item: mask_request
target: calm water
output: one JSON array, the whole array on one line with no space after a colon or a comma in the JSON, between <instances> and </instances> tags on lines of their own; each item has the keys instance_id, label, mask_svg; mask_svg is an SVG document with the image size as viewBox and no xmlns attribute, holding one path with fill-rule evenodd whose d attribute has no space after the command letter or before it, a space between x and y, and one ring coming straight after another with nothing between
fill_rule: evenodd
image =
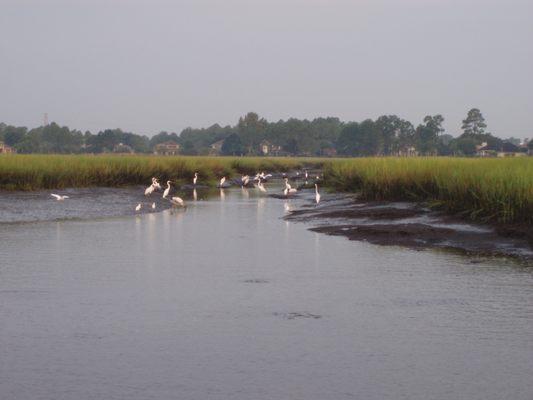
<instances>
[{"instance_id":1,"label":"calm water","mask_svg":"<svg viewBox=\"0 0 533 400\"><path fill-rule=\"evenodd\" d=\"M93 200L81 200L86 194L65 203L50 201L44 193L18 199L15 213L4 195L0 208L0 224L0 399L25 399L353 399L518 399L533 399L533 270L503 260L481 261L444 253L377 246L309 232L305 224L282 221L285 209L310 203L307 199L286 201L256 196L255 190L232 189L207 201L192 202L186 211L131 215L138 193L109 191L118 199L111 206L96 195ZM82 216L88 219L16 223L12 222L64 218L78 217L84 201L92 201L92 212ZM101 215L115 215L118 208L124 216L94 219L99 202L114 209Z\"/></svg>"}]
</instances>

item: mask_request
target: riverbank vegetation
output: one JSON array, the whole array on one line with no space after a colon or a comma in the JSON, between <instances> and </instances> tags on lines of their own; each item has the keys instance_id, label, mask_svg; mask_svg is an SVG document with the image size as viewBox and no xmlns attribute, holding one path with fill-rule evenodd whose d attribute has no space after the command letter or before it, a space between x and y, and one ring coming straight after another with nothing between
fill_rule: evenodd
<instances>
[{"instance_id":1,"label":"riverbank vegetation","mask_svg":"<svg viewBox=\"0 0 533 400\"><path fill-rule=\"evenodd\" d=\"M533 224L533 161L530 157L497 159L474 159L443 157L415 157L411 158L364 158L339 160L326 164L324 174L329 186L344 191L360 192L362 199L423 201L447 211L462 214L469 219L492 222Z\"/></svg>"},{"instance_id":2,"label":"riverbank vegetation","mask_svg":"<svg viewBox=\"0 0 533 400\"><path fill-rule=\"evenodd\" d=\"M265 157L174 157L133 155L129 156L107 155L18 155L0 155L0 189L9 190L30 190L75 187L107 186L111 187L149 183L152 176L157 176L162 183L167 180L190 181L195 172L199 172L201 182L206 183L224 176L232 176L243 173L252 174L263 171L275 172L292 170L307 167L321 168L324 160L309 158L302 159Z\"/></svg>"},{"instance_id":3,"label":"riverbank vegetation","mask_svg":"<svg viewBox=\"0 0 533 400\"><path fill-rule=\"evenodd\" d=\"M109 155L5 155L0 157L0 190L28 190L76 187L107 186L112 187L150 183L151 176L156 176L163 182L168 179L185 183L191 180L195 172L199 172L201 182L212 182L224 175L228 177L244 173L251 174L262 171L271 172L287 171L305 168L324 168L325 185L340 191L360 192L362 199L424 201L450 212L464 213L465 217L476 220L533 224L533 159L529 157L494 159L438 157L376 157L343 159L268 157L201 157L181 156L175 157L132 155L127 156Z\"/></svg>"}]
</instances>

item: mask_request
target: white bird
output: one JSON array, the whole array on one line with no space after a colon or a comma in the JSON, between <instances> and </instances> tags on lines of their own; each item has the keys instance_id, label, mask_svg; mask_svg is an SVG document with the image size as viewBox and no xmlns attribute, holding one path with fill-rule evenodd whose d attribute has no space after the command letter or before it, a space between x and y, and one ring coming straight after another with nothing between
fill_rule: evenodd
<instances>
[{"instance_id":1,"label":"white bird","mask_svg":"<svg viewBox=\"0 0 533 400\"><path fill-rule=\"evenodd\" d=\"M152 180L152 184L156 190L161 190L161 186L158 181L157 178L153 177Z\"/></svg>"},{"instance_id":2,"label":"white bird","mask_svg":"<svg viewBox=\"0 0 533 400\"><path fill-rule=\"evenodd\" d=\"M242 187L246 186L249 182L250 178L248 175L245 175L241 177L241 185Z\"/></svg>"},{"instance_id":3,"label":"white bird","mask_svg":"<svg viewBox=\"0 0 533 400\"><path fill-rule=\"evenodd\" d=\"M69 198L69 196L63 195L53 194L52 192L51 196L55 198L56 200L61 201L62 201Z\"/></svg>"},{"instance_id":4,"label":"white bird","mask_svg":"<svg viewBox=\"0 0 533 400\"><path fill-rule=\"evenodd\" d=\"M170 189L171 181L167 181L167 187L163 193L162 198L166 198L168 195L170 191Z\"/></svg>"},{"instance_id":5,"label":"white bird","mask_svg":"<svg viewBox=\"0 0 533 400\"><path fill-rule=\"evenodd\" d=\"M195 172L194 174L193 183L194 187L196 185L198 178L198 172Z\"/></svg>"},{"instance_id":6,"label":"white bird","mask_svg":"<svg viewBox=\"0 0 533 400\"><path fill-rule=\"evenodd\" d=\"M142 204L140 203L135 207L135 211L140 211L142 207Z\"/></svg>"},{"instance_id":7,"label":"white bird","mask_svg":"<svg viewBox=\"0 0 533 400\"><path fill-rule=\"evenodd\" d=\"M285 178L285 184L284 195L287 196L290 194L293 194L297 192L297 189L292 187L288 182L288 178Z\"/></svg>"},{"instance_id":8,"label":"white bird","mask_svg":"<svg viewBox=\"0 0 533 400\"><path fill-rule=\"evenodd\" d=\"M267 191L262 182L260 180L257 184L257 188L262 192L267 192Z\"/></svg>"},{"instance_id":9,"label":"white bird","mask_svg":"<svg viewBox=\"0 0 533 400\"><path fill-rule=\"evenodd\" d=\"M175 196L176 197L172 197L171 200L172 204L176 205L177 206L185 207L185 203L183 199L179 197Z\"/></svg>"},{"instance_id":10,"label":"white bird","mask_svg":"<svg viewBox=\"0 0 533 400\"><path fill-rule=\"evenodd\" d=\"M154 209L156 208L156 204L154 201L151 206L153 210Z\"/></svg>"},{"instance_id":11,"label":"white bird","mask_svg":"<svg viewBox=\"0 0 533 400\"><path fill-rule=\"evenodd\" d=\"M319 185L315 184L315 200L317 204L320 202L321 195L320 194L318 190L318 186Z\"/></svg>"},{"instance_id":12,"label":"white bird","mask_svg":"<svg viewBox=\"0 0 533 400\"><path fill-rule=\"evenodd\" d=\"M146 196L148 196L150 195L154 192L155 188L154 184L150 185L147 189L146 187L144 194Z\"/></svg>"},{"instance_id":13,"label":"white bird","mask_svg":"<svg viewBox=\"0 0 533 400\"><path fill-rule=\"evenodd\" d=\"M225 184L226 179L227 178L223 177L220 179L220 183L219 186L223 186L224 182Z\"/></svg>"},{"instance_id":14,"label":"white bird","mask_svg":"<svg viewBox=\"0 0 533 400\"><path fill-rule=\"evenodd\" d=\"M308 177L308 172L309 171L305 170L305 178L307 181Z\"/></svg>"}]
</instances>

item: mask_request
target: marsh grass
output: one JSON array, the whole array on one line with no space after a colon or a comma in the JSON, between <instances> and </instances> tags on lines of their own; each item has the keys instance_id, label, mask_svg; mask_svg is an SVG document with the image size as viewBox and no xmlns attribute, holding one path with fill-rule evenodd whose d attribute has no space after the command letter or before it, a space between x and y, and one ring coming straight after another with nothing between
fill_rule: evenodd
<instances>
[{"instance_id":1,"label":"marsh grass","mask_svg":"<svg viewBox=\"0 0 533 400\"><path fill-rule=\"evenodd\" d=\"M312 168L323 168L327 185L338 190L360 192L363 199L422 201L451 212L462 213L466 218L485 221L514 222L533 224L533 158L477 159L432 157L424 158L371 158L339 159L239 157L175 157L99 155L1 155L0 160L0 189L10 190L58 189L67 187L120 186L147 184L154 175L162 181L171 180L181 182L189 182L197 170L203 183L212 183L224 175L229 177L244 173L251 174L262 171L273 172L287 171L305 167Z\"/></svg>"},{"instance_id":2,"label":"marsh grass","mask_svg":"<svg viewBox=\"0 0 533 400\"><path fill-rule=\"evenodd\" d=\"M110 187L143 184L150 182L151 177L156 176L163 182L167 180L190 181L197 170L199 174L202 182L211 182L225 175L229 177L241 173L254 174L261 171L286 171L306 166L321 167L324 162L318 159L261 158L233 157L162 157L134 155L130 156L102 155L3 155L0 159L0 189L9 190L30 190L75 187L105 186Z\"/></svg>"},{"instance_id":3,"label":"marsh grass","mask_svg":"<svg viewBox=\"0 0 533 400\"><path fill-rule=\"evenodd\" d=\"M324 174L329 185L339 190L360 192L363 199L384 200L400 200L423 201L451 212L461 213L467 218L476 220L533 224L533 158L479 159L429 157L427 158L364 158L339 160L326 164Z\"/></svg>"}]
</instances>

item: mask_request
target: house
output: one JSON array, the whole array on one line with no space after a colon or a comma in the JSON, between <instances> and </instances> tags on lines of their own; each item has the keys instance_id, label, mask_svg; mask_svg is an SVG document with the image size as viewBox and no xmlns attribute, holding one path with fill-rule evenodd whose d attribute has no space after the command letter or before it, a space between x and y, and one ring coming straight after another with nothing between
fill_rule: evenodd
<instances>
[{"instance_id":1,"label":"house","mask_svg":"<svg viewBox=\"0 0 533 400\"><path fill-rule=\"evenodd\" d=\"M495 149L489 146L488 146L487 142L483 142L479 145L476 145L476 155L479 157L495 157L496 153Z\"/></svg>"},{"instance_id":2,"label":"house","mask_svg":"<svg viewBox=\"0 0 533 400\"><path fill-rule=\"evenodd\" d=\"M333 157L337 156L337 152L335 148L331 147L326 147L321 150L322 155L328 157Z\"/></svg>"},{"instance_id":3,"label":"house","mask_svg":"<svg viewBox=\"0 0 533 400\"><path fill-rule=\"evenodd\" d=\"M211 144L210 147L209 154L212 155L220 155L221 153L222 147L224 143L224 139L220 140L219 140Z\"/></svg>"},{"instance_id":4,"label":"house","mask_svg":"<svg viewBox=\"0 0 533 400\"><path fill-rule=\"evenodd\" d=\"M259 153L265 156L269 155L279 155L282 149L282 147L278 145L275 145L266 140L263 140L259 145Z\"/></svg>"},{"instance_id":5,"label":"house","mask_svg":"<svg viewBox=\"0 0 533 400\"><path fill-rule=\"evenodd\" d=\"M154 154L159 155L166 155L166 156L179 154L180 146L179 144L173 141L169 141L161 143L160 143L154 146Z\"/></svg>"},{"instance_id":6,"label":"house","mask_svg":"<svg viewBox=\"0 0 533 400\"><path fill-rule=\"evenodd\" d=\"M398 152L398 156L403 157L413 157L418 156L418 152L414 146L409 146L407 147L401 148Z\"/></svg>"},{"instance_id":7,"label":"house","mask_svg":"<svg viewBox=\"0 0 533 400\"><path fill-rule=\"evenodd\" d=\"M128 145L121 143L119 143L113 147L113 153L129 154L133 154L134 152L133 148Z\"/></svg>"},{"instance_id":8,"label":"house","mask_svg":"<svg viewBox=\"0 0 533 400\"><path fill-rule=\"evenodd\" d=\"M504 142L500 144L496 145L494 144L490 145L483 141L482 145L476 146L476 155L480 157L516 157L525 156L528 154L519 148L520 147L513 144L509 142Z\"/></svg>"},{"instance_id":9,"label":"house","mask_svg":"<svg viewBox=\"0 0 533 400\"><path fill-rule=\"evenodd\" d=\"M9 154L16 153L16 150L13 148L7 145L0 141L0 154Z\"/></svg>"}]
</instances>

